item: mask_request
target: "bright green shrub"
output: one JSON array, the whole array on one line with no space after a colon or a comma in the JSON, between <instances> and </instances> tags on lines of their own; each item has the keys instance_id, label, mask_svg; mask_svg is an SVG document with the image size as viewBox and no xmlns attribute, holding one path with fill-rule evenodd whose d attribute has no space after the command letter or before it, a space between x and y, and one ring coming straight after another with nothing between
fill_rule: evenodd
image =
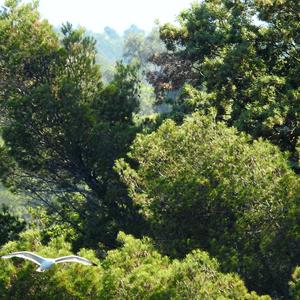
<instances>
[{"instance_id":1,"label":"bright green shrub","mask_svg":"<svg viewBox=\"0 0 300 300\"><path fill-rule=\"evenodd\" d=\"M82 249L79 254L99 264L98 268L76 264L58 265L43 273L34 272L37 266L30 262L18 259L0 260L0 299L50 299L113 299L117 300L122 299L218 299L271 299L267 296L261 297L248 292L242 281L237 275L220 273L217 261L210 258L208 254L199 250L194 251L181 261L177 260L171 261L168 257L160 255L155 249L148 238L141 240L136 239L121 232L118 239L124 244L121 248L109 251L106 258L99 263L93 251ZM36 231L22 232L20 241L7 243L1 251L0 255L17 250L29 250L34 251L44 256L53 257L70 254L70 246L62 237L51 240L47 246L43 246L40 241L40 234Z\"/></svg>"},{"instance_id":2,"label":"bright green shrub","mask_svg":"<svg viewBox=\"0 0 300 300\"><path fill-rule=\"evenodd\" d=\"M300 185L299 180L289 166L285 155L280 152L278 148L262 140L253 141L247 135L238 133L236 129L227 127L224 123L214 121L213 117L204 117L199 114L194 114L186 119L182 125L178 126L172 121L168 120L156 131L148 135L138 135L129 154L131 161L135 160L138 168L134 169L122 160L118 160L117 167L129 188L132 197L142 208L144 215L152 224L153 236L165 252L171 255L181 257L192 250L198 248L206 250L221 261L223 270L241 274L251 288L263 293L270 292L283 295L288 291L287 285L292 268L296 265L300 258L299 235L299 205Z\"/></svg>"},{"instance_id":3,"label":"bright green shrub","mask_svg":"<svg viewBox=\"0 0 300 300\"><path fill-rule=\"evenodd\" d=\"M181 261L177 260L172 261L165 256L161 256L154 248L148 239L139 240L135 239L131 236L127 236L121 233L118 238L125 243L123 247L117 250L109 251L108 255L102 264L103 268L103 288L100 294L100 299L179 299L270 299L268 296L260 297L253 293L248 293L246 288L241 280L237 275L231 274L223 274L219 272L219 266L216 260L210 258L207 253L199 250L194 251Z\"/></svg>"},{"instance_id":4,"label":"bright green shrub","mask_svg":"<svg viewBox=\"0 0 300 300\"><path fill-rule=\"evenodd\" d=\"M22 259L14 258L9 260L0 260L0 291L1 299L29 299L55 299L59 300L70 299L95 299L96 296L101 286L101 267L91 267L78 264L74 264L58 265L49 270L42 273L35 272L37 265ZM41 239L39 232L35 231L27 231L22 233L19 241L7 243L1 250L1 255L11 252L24 250L37 252L39 254L46 257L55 257L59 256L70 255L71 246L64 241L63 237L53 239L47 246L43 246L40 241ZM97 262L97 260L92 250L82 250L78 254Z\"/></svg>"}]
</instances>

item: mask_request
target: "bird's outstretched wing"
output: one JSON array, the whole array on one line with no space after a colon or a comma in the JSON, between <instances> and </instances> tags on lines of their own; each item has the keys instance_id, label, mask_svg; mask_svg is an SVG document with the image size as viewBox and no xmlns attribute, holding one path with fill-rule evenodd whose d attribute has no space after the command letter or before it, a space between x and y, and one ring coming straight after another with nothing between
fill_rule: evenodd
<instances>
[{"instance_id":1,"label":"bird's outstretched wing","mask_svg":"<svg viewBox=\"0 0 300 300\"><path fill-rule=\"evenodd\" d=\"M96 266L96 264L85 258L79 256L71 255L72 256L68 256L60 257L55 259L55 263L61 263L70 262L74 262L83 264L88 265L92 265Z\"/></svg>"},{"instance_id":2,"label":"bird's outstretched wing","mask_svg":"<svg viewBox=\"0 0 300 300\"><path fill-rule=\"evenodd\" d=\"M6 259L10 258L15 257L23 258L31 261L39 265L45 260L44 258L38 255L28 251L19 251L21 252L16 252L10 253L1 257L1 258Z\"/></svg>"}]
</instances>

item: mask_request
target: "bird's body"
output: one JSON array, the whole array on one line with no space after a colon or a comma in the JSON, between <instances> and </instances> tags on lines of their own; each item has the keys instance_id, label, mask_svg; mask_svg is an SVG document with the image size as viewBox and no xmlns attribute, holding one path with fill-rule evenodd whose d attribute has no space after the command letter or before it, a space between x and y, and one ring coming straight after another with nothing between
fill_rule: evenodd
<instances>
[{"instance_id":1,"label":"bird's body","mask_svg":"<svg viewBox=\"0 0 300 300\"><path fill-rule=\"evenodd\" d=\"M38 272L42 272L49 269L55 264L55 260L53 259L45 258L44 260L36 271Z\"/></svg>"},{"instance_id":2,"label":"bird's body","mask_svg":"<svg viewBox=\"0 0 300 300\"><path fill-rule=\"evenodd\" d=\"M55 258L45 258L34 253L27 251L22 251L18 252L15 252L2 256L3 259L9 259L7 258L17 257L26 259L31 261L39 265L39 268L35 271L42 272L51 268L54 264L68 262L75 262L87 265L96 265L96 264L85 258L78 256L73 255Z\"/></svg>"}]
</instances>

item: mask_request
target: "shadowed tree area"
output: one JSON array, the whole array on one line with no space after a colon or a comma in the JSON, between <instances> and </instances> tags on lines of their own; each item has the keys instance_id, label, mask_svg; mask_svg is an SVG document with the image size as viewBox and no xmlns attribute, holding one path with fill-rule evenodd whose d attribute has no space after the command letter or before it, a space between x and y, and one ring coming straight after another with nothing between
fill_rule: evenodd
<instances>
[{"instance_id":1,"label":"shadowed tree area","mask_svg":"<svg viewBox=\"0 0 300 300\"><path fill-rule=\"evenodd\" d=\"M25 229L26 224L24 220L21 220L18 216L13 214L6 205L2 204L1 206L0 215L0 246L4 244L9 241L14 240L18 238L18 234Z\"/></svg>"},{"instance_id":2,"label":"shadowed tree area","mask_svg":"<svg viewBox=\"0 0 300 300\"><path fill-rule=\"evenodd\" d=\"M79 236L77 241L79 245L93 246L100 242L109 247L114 246L118 230L122 228L127 231L140 232L142 220L127 194L126 189L113 170L114 160L125 154L138 129L133 122L133 114L139 109L138 96L139 85L134 68L120 64L116 67L116 73L112 81L107 85L103 85L99 68L95 63L95 43L91 38L85 37L82 30L73 30L69 24L62 27L63 38L59 41L48 22L40 20L36 7L30 4L21 6L12 1L1 13L1 44L0 57L1 87L2 135L4 143L1 149L1 175L5 184L14 189L30 195L35 202L46 205L50 215L57 215L75 229Z\"/></svg>"}]
</instances>

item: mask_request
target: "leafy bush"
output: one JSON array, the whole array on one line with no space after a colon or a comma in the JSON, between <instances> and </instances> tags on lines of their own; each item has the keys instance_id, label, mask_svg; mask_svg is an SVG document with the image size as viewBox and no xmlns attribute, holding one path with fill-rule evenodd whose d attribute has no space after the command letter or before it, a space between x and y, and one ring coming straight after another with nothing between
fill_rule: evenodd
<instances>
[{"instance_id":1,"label":"leafy bush","mask_svg":"<svg viewBox=\"0 0 300 300\"><path fill-rule=\"evenodd\" d=\"M118 237L124 242L124 246L120 249L111 251L103 263L103 289L100 295L100 299L269 299L268 296L260 297L253 293L248 293L243 283L236 274L223 274L219 272L219 267L218 263L215 259L211 259L207 253L199 250L196 250L186 256L182 261L176 260L171 261L168 257L160 255L153 247L148 239L139 240L135 239L131 236L127 236L122 233Z\"/></svg>"},{"instance_id":2,"label":"leafy bush","mask_svg":"<svg viewBox=\"0 0 300 300\"><path fill-rule=\"evenodd\" d=\"M129 187L132 196L138 204L142 206L143 212L152 225L154 237L166 253L175 256L182 256L196 248L204 249L220 259L224 270L241 273L250 287L261 292L286 293L291 270L299 260L299 239L298 233L300 183L298 179L287 163L286 156L280 152L278 148L262 140L254 141L244 134L238 134L236 129L227 127L224 123L216 123L212 117L204 117L199 114L193 114L180 127L168 119L157 131L149 135L139 135L134 142L129 158L136 161L138 165L136 171L122 160L118 161L117 167Z\"/></svg>"},{"instance_id":3,"label":"leafy bush","mask_svg":"<svg viewBox=\"0 0 300 300\"><path fill-rule=\"evenodd\" d=\"M154 248L149 239L138 240L121 232L118 238L124 245L119 249L110 251L105 259L99 262L91 250L82 249L79 254L99 264L98 268L76 264L58 265L43 273L34 272L36 267L30 262L17 259L5 260L0 260L0 293L3 299L132 299L271 299L267 296L258 297L255 293L249 293L237 275L220 273L217 261L209 257L207 253L198 250L194 251L181 261L176 260L172 261L167 257L161 256ZM44 256L53 257L70 254L70 244L66 243L62 237L53 239L45 246L41 244L39 232L35 231L28 231L21 234L21 240L7 243L2 249L0 254L21 250L28 250L35 251Z\"/></svg>"},{"instance_id":4,"label":"leafy bush","mask_svg":"<svg viewBox=\"0 0 300 300\"><path fill-rule=\"evenodd\" d=\"M23 259L13 258L14 259L0 261L0 293L4 299L94 299L100 289L101 271L101 267L92 268L78 264L58 265L43 273L38 273L34 271L38 266L29 261L24 261ZM70 255L70 251L71 245L65 242L63 237L61 237L51 240L47 246L42 245L40 235L38 231L29 230L21 234L20 240L8 242L1 250L1 255L11 252L26 250L36 252L45 257L55 257L59 256ZM93 252L94 251L82 249L79 254L97 263L97 260Z\"/></svg>"}]
</instances>

